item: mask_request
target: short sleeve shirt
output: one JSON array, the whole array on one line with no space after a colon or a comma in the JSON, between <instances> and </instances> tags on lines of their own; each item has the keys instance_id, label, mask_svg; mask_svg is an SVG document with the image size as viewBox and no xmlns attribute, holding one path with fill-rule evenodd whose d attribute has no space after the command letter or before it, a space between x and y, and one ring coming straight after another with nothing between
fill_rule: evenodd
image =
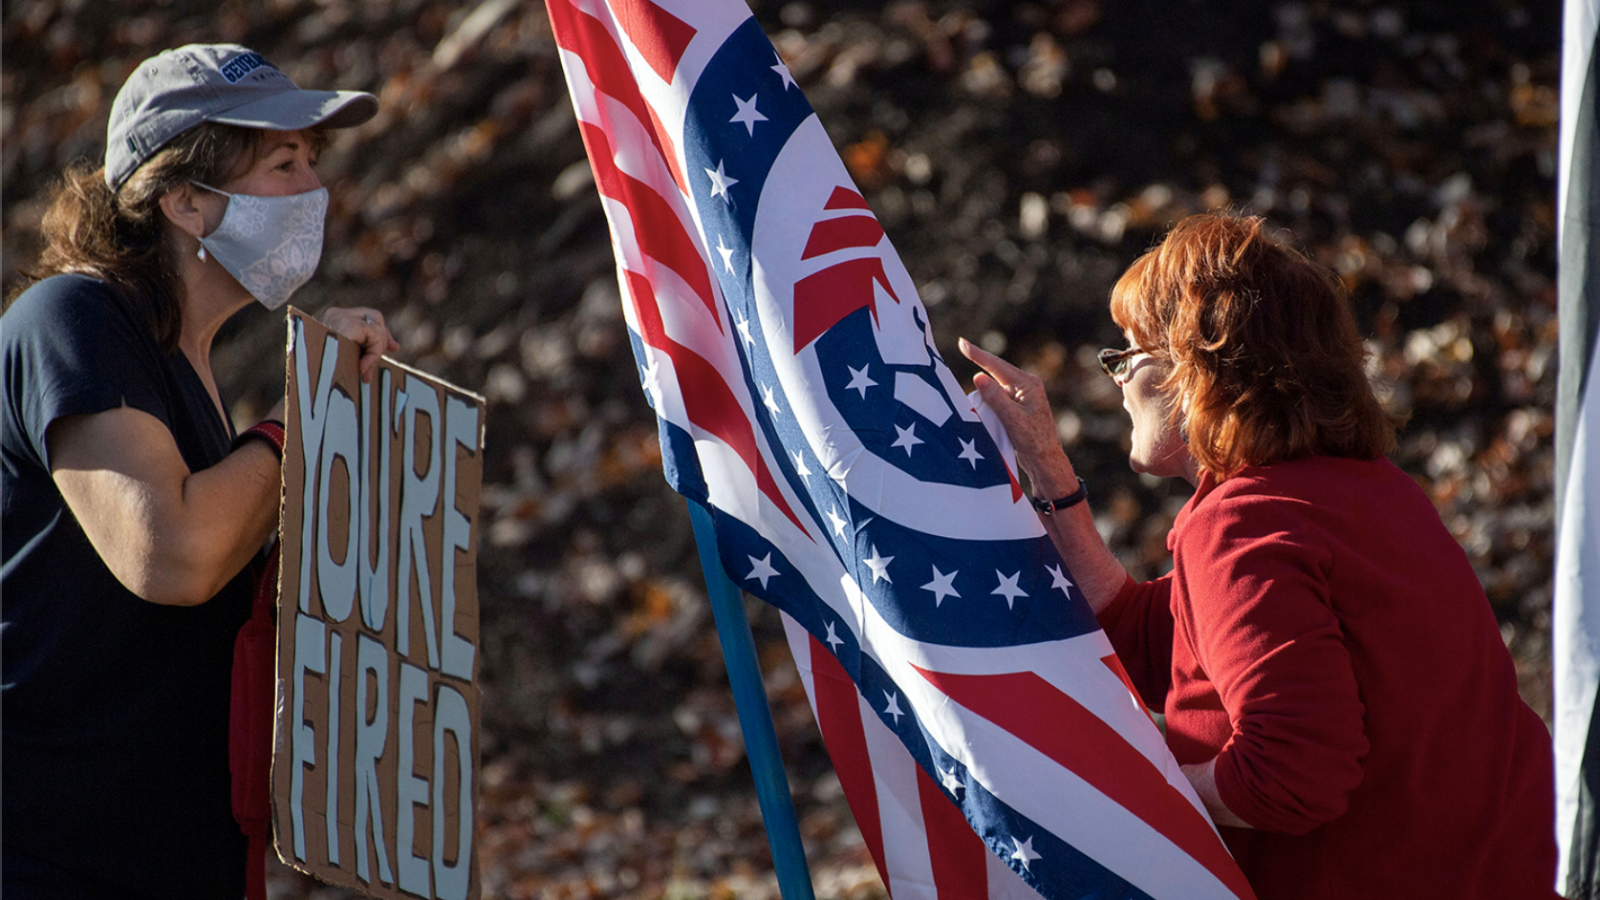
<instances>
[{"instance_id":1,"label":"short sleeve shirt","mask_svg":"<svg viewBox=\"0 0 1600 900\"><path fill-rule=\"evenodd\" d=\"M0 634L3 839L5 847L145 893L175 898L238 897L243 893L245 840L232 816L227 752L233 639L249 614L252 566L239 574L215 597L196 607L164 606L142 600L123 586L100 559L52 481L46 432L56 419L128 407L154 416L166 426L191 472L211 467L229 453L232 431L182 352L165 352L140 314L105 282L83 275L57 275L28 288L0 318L0 354L4 367L4 402L0 409L0 597Z\"/></svg>"}]
</instances>

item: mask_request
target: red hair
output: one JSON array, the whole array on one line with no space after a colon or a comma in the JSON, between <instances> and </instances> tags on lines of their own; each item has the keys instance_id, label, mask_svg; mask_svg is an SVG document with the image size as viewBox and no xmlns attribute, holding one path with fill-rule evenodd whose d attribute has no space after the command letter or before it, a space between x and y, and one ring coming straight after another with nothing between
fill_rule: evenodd
<instances>
[{"instance_id":1,"label":"red hair","mask_svg":"<svg viewBox=\"0 0 1600 900\"><path fill-rule=\"evenodd\" d=\"M1262 218L1203 213L1182 220L1159 245L1134 262L1112 290L1111 314L1138 347L1172 364L1162 388L1173 393L1172 421L1184 430L1194 459L1221 481L1246 467L1317 454L1374 459L1394 447L1394 421L1376 398L1364 370L1366 352L1342 287L1320 266L1267 234Z\"/></svg>"}]
</instances>

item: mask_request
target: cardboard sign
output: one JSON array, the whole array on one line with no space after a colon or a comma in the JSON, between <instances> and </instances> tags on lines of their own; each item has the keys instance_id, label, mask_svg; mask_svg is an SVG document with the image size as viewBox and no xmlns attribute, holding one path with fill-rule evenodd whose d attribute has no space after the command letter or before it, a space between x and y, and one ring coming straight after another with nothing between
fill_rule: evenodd
<instances>
[{"instance_id":1,"label":"cardboard sign","mask_svg":"<svg viewBox=\"0 0 1600 900\"><path fill-rule=\"evenodd\" d=\"M483 398L385 359L367 384L358 377L359 348L297 310L291 310L277 663L276 718L272 772L275 842L283 861L334 884L378 897L465 900L480 897L474 819L479 787L477 537L482 468Z\"/></svg>"}]
</instances>

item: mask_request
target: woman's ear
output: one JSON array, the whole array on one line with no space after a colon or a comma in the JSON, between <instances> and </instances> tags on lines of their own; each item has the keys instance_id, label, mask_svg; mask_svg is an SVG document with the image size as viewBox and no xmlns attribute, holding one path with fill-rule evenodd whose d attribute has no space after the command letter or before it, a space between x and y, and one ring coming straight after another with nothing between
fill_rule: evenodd
<instances>
[{"instance_id":1,"label":"woman's ear","mask_svg":"<svg viewBox=\"0 0 1600 900\"><path fill-rule=\"evenodd\" d=\"M178 229L197 239L211 231L214 225L208 221L208 204L200 199L202 191L192 185L184 183L170 189L162 195L158 202L165 217Z\"/></svg>"}]
</instances>

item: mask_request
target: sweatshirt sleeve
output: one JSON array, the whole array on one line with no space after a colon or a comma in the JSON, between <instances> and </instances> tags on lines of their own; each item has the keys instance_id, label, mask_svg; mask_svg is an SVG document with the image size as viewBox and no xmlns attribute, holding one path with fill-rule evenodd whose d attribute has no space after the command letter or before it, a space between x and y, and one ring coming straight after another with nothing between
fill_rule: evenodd
<instances>
[{"instance_id":1,"label":"sweatshirt sleeve","mask_svg":"<svg viewBox=\"0 0 1600 900\"><path fill-rule=\"evenodd\" d=\"M1099 614L1098 619L1142 701L1150 709L1162 711L1171 682L1172 645L1174 630L1170 601L1171 574L1146 582L1137 582L1129 576L1113 602Z\"/></svg>"},{"instance_id":2,"label":"sweatshirt sleeve","mask_svg":"<svg viewBox=\"0 0 1600 900\"><path fill-rule=\"evenodd\" d=\"M1333 559L1313 522L1314 510L1289 499L1256 495L1219 496L1198 509L1175 550L1175 572L1188 589L1187 623L1198 658L1220 696L1232 727L1231 736L1218 755L1215 772L1219 795L1229 809L1258 829L1300 835L1346 812L1349 793L1363 780L1361 761L1368 749L1362 704L1340 624L1331 606L1327 575Z\"/></svg>"}]
</instances>

